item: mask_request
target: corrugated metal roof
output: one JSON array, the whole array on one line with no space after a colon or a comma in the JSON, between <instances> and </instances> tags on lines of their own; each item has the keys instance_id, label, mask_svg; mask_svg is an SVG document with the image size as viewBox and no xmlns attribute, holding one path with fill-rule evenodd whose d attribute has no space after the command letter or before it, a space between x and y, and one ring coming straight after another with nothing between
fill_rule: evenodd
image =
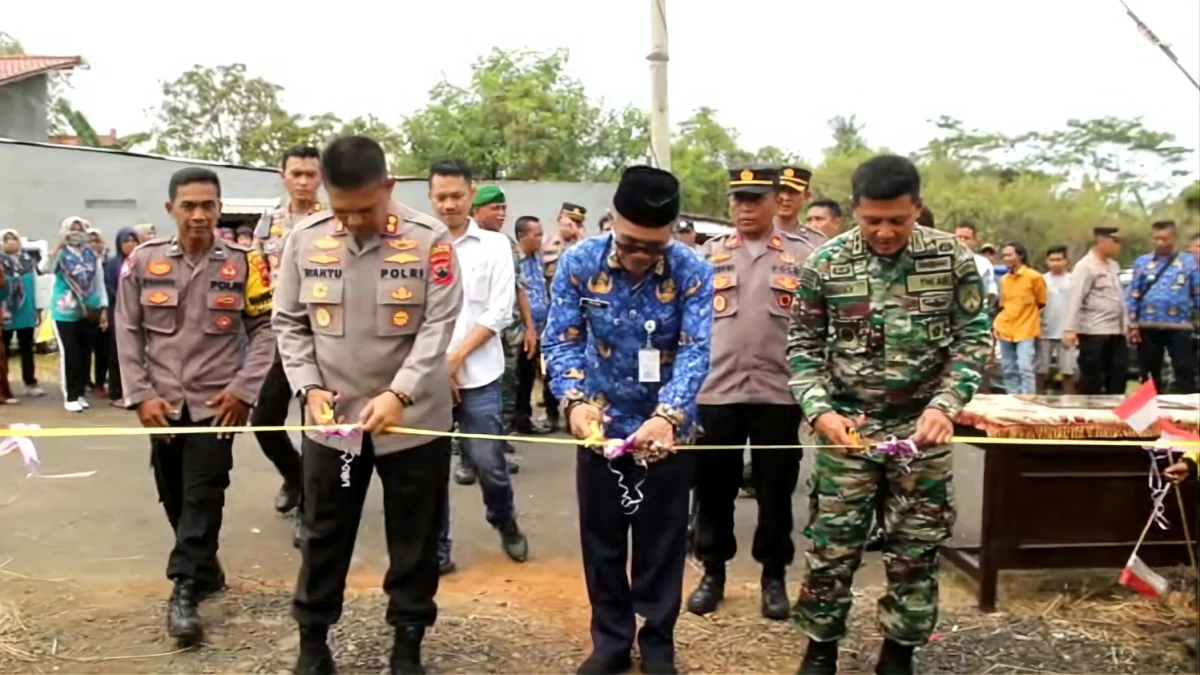
<instances>
[{"instance_id":1,"label":"corrugated metal roof","mask_svg":"<svg viewBox=\"0 0 1200 675\"><path fill-rule=\"evenodd\" d=\"M0 137L0 144L21 145L70 152L91 152L167 161L195 165L212 166L273 173L279 173L276 168L247 166L231 163L178 157L148 153L143 153L110 148L97 148L85 146L62 145L49 143L43 143Z\"/></svg>"},{"instance_id":2,"label":"corrugated metal roof","mask_svg":"<svg viewBox=\"0 0 1200 675\"><path fill-rule=\"evenodd\" d=\"M81 56L56 57L44 56L14 55L0 56L0 85L9 84L30 77L59 70L71 69L86 66Z\"/></svg>"}]
</instances>

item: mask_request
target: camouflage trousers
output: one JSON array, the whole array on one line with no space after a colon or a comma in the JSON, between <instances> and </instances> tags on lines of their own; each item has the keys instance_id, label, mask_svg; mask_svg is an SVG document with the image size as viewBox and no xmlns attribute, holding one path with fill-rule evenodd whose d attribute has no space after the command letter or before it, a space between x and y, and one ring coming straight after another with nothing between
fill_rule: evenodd
<instances>
[{"instance_id":1,"label":"camouflage trousers","mask_svg":"<svg viewBox=\"0 0 1200 675\"><path fill-rule=\"evenodd\" d=\"M514 324L502 332L501 337L504 351L505 365L501 383L502 399L502 419L506 430L511 430L516 411L517 370L516 366L518 354L523 345L524 335L523 327L518 324Z\"/></svg>"},{"instance_id":2,"label":"camouflage trousers","mask_svg":"<svg viewBox=\"0 0 1200 675\"><path fill-rule=\"evenodd\" d=\"M906 466L897 459L848 454L832 449L816 449L814 467L808 483L810 519L804 533L811 543L806 556L808 571L793 612L797 625L811 640L824 641L840 640L845 634L852 599L851 586L869 536L878 492L883 491L886 539L883 544L883 560L887 577L887 590L878 603L878 619L882 634L900 644L919 646L927 641L937 621L939 547L950 537L955 515L950 447L935 448Z\"/></svg>"}]
</instances>

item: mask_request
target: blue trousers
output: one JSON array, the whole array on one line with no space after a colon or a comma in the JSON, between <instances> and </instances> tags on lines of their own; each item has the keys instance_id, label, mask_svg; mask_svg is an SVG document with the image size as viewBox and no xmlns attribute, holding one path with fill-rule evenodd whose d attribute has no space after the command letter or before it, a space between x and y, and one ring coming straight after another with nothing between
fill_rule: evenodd
<instances>
[{"instance_id":1,"label":"blue trousers","mask_svg":"<svg viewBox=\"0 0 1200 675\"><path fill-rule=\"evenodd\" d=\"M501 527L513 518L515 512L513 492L502 442L497 440L461 439L462 454L460 458L476 468L486 512L486 521L495 528ZM503 433L501 418L502 407L501 382L497 381L480 387L460 390L460 403L454 407L454 417L461 433L499 435ZM451 551L449 495L447 491L439 544L439 553L444 559L449 557Z\"/></svg>"},{"instance_id":2,"label":"blue trousers","mask_svg":"<svg viewBox=\"0 0 1200 675\"><path fill-rule=\"evenodd\" d=\"M1029 339L1018 342L999 340L1006 392L1011 395L1016 394L1027 394L1031 395L1036 393L1034 364L1037 339Z\"/></svg>"}]
</instances>

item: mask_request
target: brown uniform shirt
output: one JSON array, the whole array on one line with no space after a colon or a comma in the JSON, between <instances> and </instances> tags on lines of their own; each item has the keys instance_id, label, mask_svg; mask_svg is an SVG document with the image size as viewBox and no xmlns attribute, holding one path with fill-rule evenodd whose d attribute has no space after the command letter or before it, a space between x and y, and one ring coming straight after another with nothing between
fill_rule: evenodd
<instances>
[{"instance_id":1,"label":"brown uniform shirt","mask_svg":"<svg viewBox=\"0 0 1200 675\"><path fill-rule=\"evenodd\" d=\"M764 252L757 257L740 235L735 234L709 239L698 251L714 265L713 320L710 369L697 397L700 405L720 405L746 403L796 405L787 383L791 374L787 362L787 332L794 294L799 284L798 267L825 240L820 234L803 228L793 234L776 228L769 237Z\"/></svg>"},{"instance_id":2,"label":"brown uniform shirt","mask_svg":"<svg viewBox=\"0 0 1200 675\"><path fill-rule=\"evenodd\" d=\"M295 226L309 216L325 209L319 202L314 203L308 213L295 213L290 210L290 201L285 201L279 207L264 215L256 227L254 233L256 247L265 255L271 270L273 280L277 278L279 266L285 240Z\"/></svg>"},{"instance_id":3,"label":"brown uniform shirt","mask_svg":"<svg viewBox=\"0 0 1200 675\"><path fill-rule=\"evenodd\" d=\"M176 238L152 240L138 247L126 260L122 268L114 319L125 400L137 405L158 395L179 411L185 405L193 421L211 418L215 412L205 403L224 390L248 404L255 405L263 380L273 361L275 343L270 324L271 294L267 264L259 253L216 239L210 251L194 265L188 261ZM250 339L243 364L241 350L244 335Z\"/></svg>"},{"instance_id":4,"label":"brown uniform shirt","mask_svg":"<svg viewBox=\"0 0 1200 675\"><path fill-rule=\"evenodd\" d=\"M1063 329L1085 335L1124 335L1127 329L1127 319L1123 299L1123 291L1119 279L1120 265L1112 260L1104 261L1092 251L1077 262L1072 272L1071 291Z\"/></svg>"},{"instance_id":5,"label":"brown uniform shirt","mask_svg":"<svg viewBox=\"0 0 1200 675\"><path fill-rule=\"evenodd\" d=\"M285 243L276 289L273 320L284 368L294 390L311 385L338 393L335 415L356 424L364 406L374 397L391 389L411 397L412 405L405 409L401 426L448 432L452 423L452 402L445 362L447 348L462 302L461 276L447 227L432 217L393 202L386 232L361 243L329 212L316 214L297 225ZM430 442L429 435L379 435L373 438L376 453L385 454L412 448ZM352 452L360 450L360 441L313 432L308 437L325 446Z\"/></svg>"}]
</instances>

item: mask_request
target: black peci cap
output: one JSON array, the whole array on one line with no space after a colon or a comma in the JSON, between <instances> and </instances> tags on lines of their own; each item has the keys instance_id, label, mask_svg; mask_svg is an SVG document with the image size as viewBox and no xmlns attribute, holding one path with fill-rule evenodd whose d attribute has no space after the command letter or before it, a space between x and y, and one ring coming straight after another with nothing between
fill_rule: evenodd
<instances>
[{"instance_id":1,"label":"black peci cap","mask_svg":"<svg viewBox=\"0 0 1200 675\"><path fill-rule=\"evenodd\" d=\"M1115 239L1119 239L1119 229L1114 227L1104 226L1093 227L1093 235L1096 237L1106 237Z\"/></svg>"},{"instance_id":2,"label":"black peci cap","mask_svg":"<svg viewBox=\"0 0 1200 675\"><path fill-rule=\"evenodd\" d=\"M680 182L671 173L648 166L634 166L626 169L623 173L613 198L613 207L622 218L642 227L663 227L669 225L678 218L681 206Z\"/></svg>"}]
</instances>

